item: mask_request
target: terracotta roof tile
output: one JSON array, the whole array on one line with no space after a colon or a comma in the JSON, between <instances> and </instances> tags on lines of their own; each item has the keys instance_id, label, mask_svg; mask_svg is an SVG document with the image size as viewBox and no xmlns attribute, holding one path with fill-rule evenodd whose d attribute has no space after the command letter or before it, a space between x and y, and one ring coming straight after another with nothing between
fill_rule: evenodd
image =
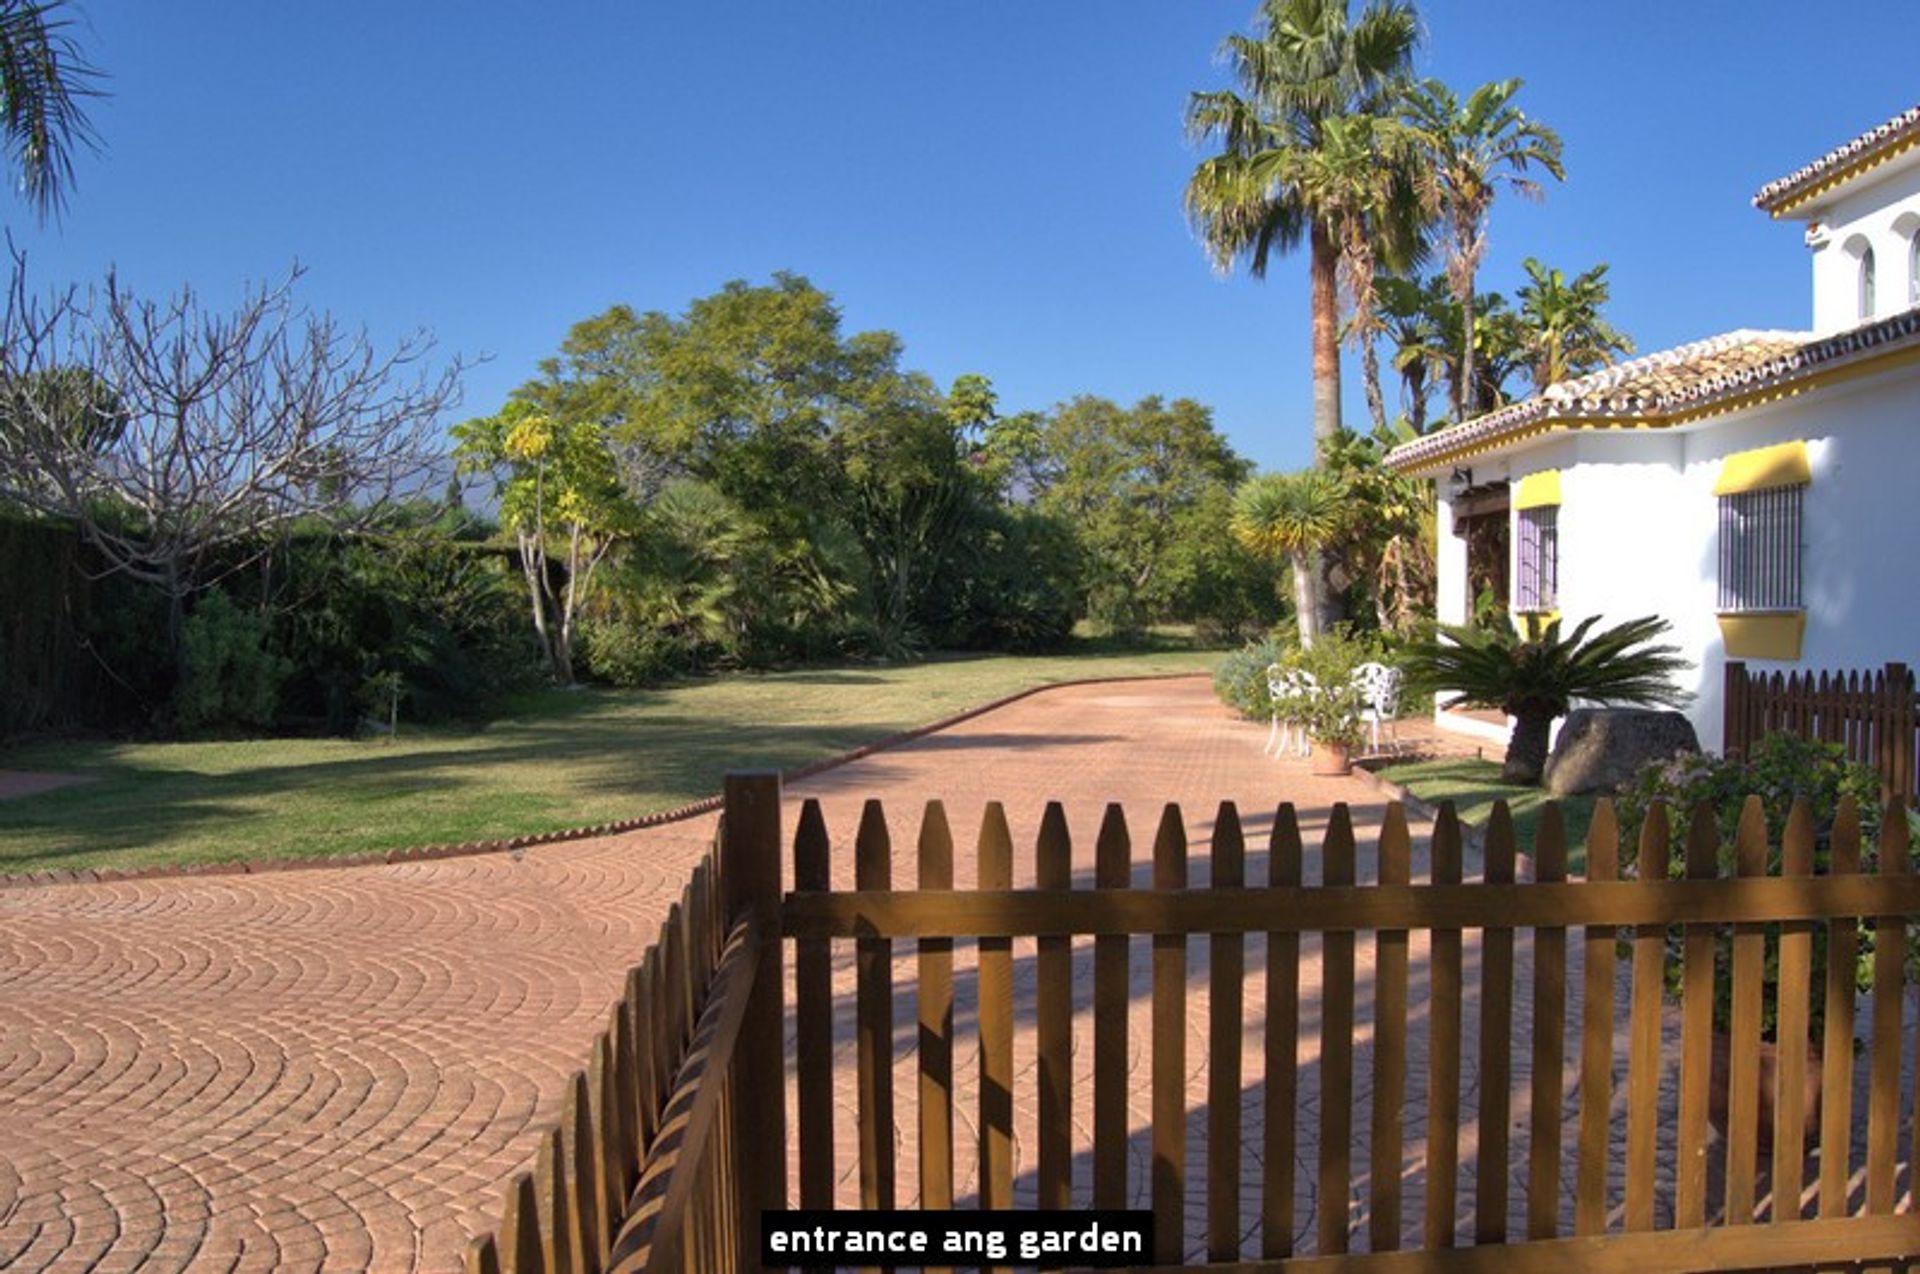
<instances>
[{"instance_id":1,"label":"terracotta roof tile","mask_svg":"<svg viewBox=\"0 0 1920 1274\"><path fill-rule=\"evenodd\" d=\"M1469 448L1478 449L1564 421L1569 424L1655 420L1772 387L1786 385L1820 370L1893 346L1920 346L1920 308L1816 340L1808 333L1743 329L1637 358L1583 376L1556 383L1535 396L1392 449L1385 462L1399 471L1417 471Z\"/></svg>"},{"instance_id":2,"label":"terracotta roof tile","mask_svg":"<svg viewBox=\"0 0 1920 1274\"><path fill-rule=\"evenodd\" d=\"M1761 209L1773 211L1825 178L1866 157L1920 134L1920 106L1916 106L1839 146L1805 166L1762 187L1753 198L1752 203Z\"/></svg>"}]
</instances>

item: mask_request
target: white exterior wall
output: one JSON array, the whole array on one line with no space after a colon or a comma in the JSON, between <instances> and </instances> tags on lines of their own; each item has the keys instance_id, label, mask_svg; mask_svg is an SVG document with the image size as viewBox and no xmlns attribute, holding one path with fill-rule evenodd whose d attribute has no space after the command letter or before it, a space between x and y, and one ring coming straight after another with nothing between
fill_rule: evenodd
<instances>
[{"instance_id":1,"label":"white exterior wall","mask_svg":"<svg viewBox=\"0 0 1920 1274\"><path fill-rule=\"evenodd\" d=\"M1812 221L1813 291L1813 325L1818 334L1828 334L1853 327L1869 319L1889 317L1920 303L1911 286L1915 237L1920 234L1920 148L1892 160L1865 185L1845 190L1838 199L1820 202L1790 214L1793 218ZM1874 252L1876 279L1874 314L1860 313L1860 251L1869 244Z\"/></svg>"},{"instance_id":2,"label":"white exterior wall","mask_svg":"<svg viewBox=\"0 0 1920 1274\"><path fill-rule=\"evenodd\" d=\"M1721 747L1725 654L1717 618L1718 524L1714 486L1727 455L1790 440L1807 442L1813 478L1804 503L1802 576L1807 625L1800 660L1792 664L1749 660L1750 667L1786 670L1873 669L1895 659L1920 667L1920 590L1913 577L1920 504L1920 368L1908 368L1676 431L1583 433L1486 464L1489 474L1503 467L1515 480L1544 469L1560 469L1558 603L1566 627L1595 614L1604 626L1653 613L1672 623L1671 639L1695 665L1685 684L1696 695L1688 713L1705 748ZM1443 556L1441 588L1447 588L1448 563Z\"/></svg>"}]
</instances>

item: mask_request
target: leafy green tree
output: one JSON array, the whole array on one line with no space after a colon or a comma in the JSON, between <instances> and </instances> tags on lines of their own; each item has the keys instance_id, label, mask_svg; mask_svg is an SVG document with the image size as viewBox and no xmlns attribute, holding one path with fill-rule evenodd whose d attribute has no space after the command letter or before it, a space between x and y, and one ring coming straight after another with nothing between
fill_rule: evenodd
<instances>
[{"instance_id":1,"label":"leafy green tree","mask_svg":"<svg viewBox=\"0 0 1920 1274\"><path fill-rule=\"evenodd\" d=\"M1349 512L1344 482L1330 470L1317 468L1284 474L1264 473L1242 484L1236 493L1231 523L1233 532L1248 549L1271 559L1285 558L1289 562L1293 581L1296 615L1301 646L1311 648L1321 629L1309 582L1313 572L1312 555L1332 544L1346 529Z\"/></svg>"},{"instance_id":2,"label":"leafy green tree","mask_svg":"<svg viewBox=\"0 0 1920 1274\"><path fill-rule=\"evenodd\" d=\"M513 532L527 589L532 621L556 684L575 684L574 653L577 619L595 572L617 541L632 530L636 511L621 486L603 425L596 420L552 416L527 398L515 398L494 416L473 419L455 428L456 458L463 471L495 475L502 523Z\"/></svg>"},{"instance_id":3,"label":"leafy green tree","mask_svg":"<svg viewBox=\"0 0 1920 1274\"><path fill-rule=\"evenodd\" d=\"M1513 102L1523 82L1513 79L1484 83L1461 102L1449 86L1429 78L1405 94L1404 119L1420 139L1440 220L1446 232L1446 273L1463 310L1460 385L1476 387L1476 343L1469 335L1477 331L1474 282L1486 251L1488 214L1502 185L1526 197L1539 197L1542 188L1528 173L1535 167L1563 181L1560 137L1550 128L1527 117Z\"/></svg>"},{"instance_id":4,"label":"leafy green tree","mask_svg":"<svg viewBox=\"0 0 1920 1274\"><path fill-rule=\"evenodd\" d=\"M1648 615L1591 634L1599 618L1590 616L1563 637L1561 621L1552 622L1536 637L1522 637L1504 622L1481 628L1449 626L1403 653L1402 664L1412 689L1452 695L1441 705L1497 708L1516 720L1503 765L1503 782L1531 786L1539 784L1547 758L1548 738L1553 720L1567 713L1575 700L1599 704L1638 704L1682 707L1692 698L1672 678L1691 667L1674 646L1654 642L1671 629L1667 621Z\"/></svg>"},{"instance_id":5,"label":"leafy green tree","mask_svg":"<svg viewBox=\"0 0 1920 1274\"><path fill-rule=\"evenodd\" d=\"M1076 527L1086 556L1085 588L1089 611L1096 620L1126 632L1171 612L1177 581L1171 570L1173 549L1190 522L1188 516L1212 489L1232 489L1250 469L1214 428L1210 411L1198 402L1147 397L1129 409L1102 398L1083 396L1054 410L1045 427L1046 482L1037 494L1036 507Z\"/></svg>"},{"instance_id":6,"label":"leafy green tree","mask_svg":"<svg viewBox=\"0 0 1920 1274\"><path fill-rule=\"evenodd\" d=\"M1549 268L1531 256L1522 263L1529 281L1518 290L1520 326L1529 361L1529 374L1536 389L1613 364L1616 356L1633 353L1633 341L1604 318L1602 311L1611 296L1606 277L1608 266L1603 262L1569 280L1559 268Z\"/></svg>"},{"instance_id":7,"label":"leafy green tree","mask_svg":"<svg viewBox=\"0 0 1920 1274\"><path fill-rule=\"evenodd\" d=\"M985 378L975 378L959 386L960 400L939 395L924 375L888 373L857 387L856 406L832 440L844 472L842 507L869 565L871 613L876 648L892 657L912 653L922 640L919 630L930 585L949 557L970 505L985 492L963 459L962 432L992 407L990 398L981 394Z\"/></svg>"},{"instance_id":8,"label":"leafy green tree","mask_svg":"<svg viewBox=\"0 0 1920 1274\"><path fill-rule=\"evenodd\" d=\"M94 146L97 139L85 112L85 99L98 96L100 74L87 60L71 33L72 22L65 14L69 7L58 0L0 0L0 134L27 200L42 218L59 212L74 181L73 158L76 148Z\"/></svg>"}]
</instances>

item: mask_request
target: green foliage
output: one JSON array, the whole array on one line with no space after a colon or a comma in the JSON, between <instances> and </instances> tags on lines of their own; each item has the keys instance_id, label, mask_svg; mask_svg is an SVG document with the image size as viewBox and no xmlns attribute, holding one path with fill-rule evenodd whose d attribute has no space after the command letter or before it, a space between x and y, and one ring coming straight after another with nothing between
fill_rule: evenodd
<instances>
[{"instance_id":1,"label":"green foliage","mask_svg":"<svg viewBox=\"0 0 1920 1274\"><path fill-rule=\"evenodd\" d=\"M1113 632L1137 633L1156 620L1175 617L1182 582L1175 561L1181 542L1225 537L1227 507L1215 497L1242 481L1250 467L1214 428L1210 410L1195 401L1149 397L1126 409L1104 398L1080 397L1058 408L1045 424L1041 445L1046 460L1035 507L1074 526L1083 550L1082 596L1088 617Z\"/></svg>"},{"instance_id":2,"label":"green foliage","mask_svg":"<svg viewBox=\"0 0 1920 1274\"><path fill-rule=\"evenodd\" d=\"M1379 634L1360 631L1347 624L1339 624L1319 635L1311 646L1298 649L1281 661L1283 671L1303 671L1313 678L1317 688L1305 695L1292 717L1306 726L1310 738L1323 743L1355 748L1368 736L1360 715L1366 706L1364 694L1354 683L1354 674L1362 663L1387 661L1387 648Z\"/></svg>"},{"instance_id":3,"label":"green foliage","mask_svg":"<svg viewBox=\"0 0 1920 1274\"><path fill-rule=\"evenodd\" d=\"M343 735L353 733L365 714L388 720L397 704L391 698L374 713L368 699L399 678L398 709L407 721L430 722L483 716L497 705L502 694L525 687L538 673L536 649L524 631L524 602L516 597L506 555L465 537L478 533L455 524L391 525L377 537L299 536L262 564L259 574L230 578L230 589L257 578L271 619L270 644L294 664L282 694L281 722Z\"/></svg>"},{"instance_id":4,"label":"green foliage","mask_svg":"<svg viewBox=\"0 0 1920 1274\"><path fill-rule=\"evenodd\" d=\"M1606 281L1608 266L1602 262L1569 280L1561 269L1547 267L1531 256L1522 263L1530 282L1518 289L1519 315L1523 343L1529 359L1529 374L1536 389L1610 365L1616 355L1633 353L1633 341L1606 320L1601 311L1610 298L1610 286Z\"/></svg>"},{"instance_id":5,"label":"green foliage","mask_svg":"<svg viewBox=\"0 0 1920 1274\"><path fill-rule=\"evenodd\" d=\"M1509 626L1485 627L1442 626L1433 638L1410 645L1402 660L1411 688L1451 695L1441 705L1496 708L1517 719L1503 772L1510 783L1537 783L1545 763L1548 730L1554 718L1566 714L1575 699L1597 704L1646 704L1680 707L1692 697L1674 684L1673 676L1692 667L1672 645L1653 644L1671 625L1651 615L1591 633L1599 617L1588 617L1565 636L1557 619L1535 637L1522 637Z\"/></svg>"},{"instance_id":6,"label":"green foliage","mask_svg":"<svg viewBox=\"0 0 1920 1274\"><path fill-rule=\"evenodd\" d=\"M1216 667L1213 680L1216 697L1246 720L1269 721L1272 711L1272 700L1269 690L1269 667L1282 661L1289 649L1270 636L1250 643L1224 657Z\"/></svg>"},{"instance_id":7,"label":"green foliage","mask_svg":"<svg viewBox=\"0 0 1920 1274\"><path fill-rule=\"evenodd\" d=\"M1768 840L1767 873L1781 873L1786 823L1796 801L1805 801L1814 831L1813 873L1820 876L1830 871L1833 824L1844 800L1853 801L1861 828L1863 869L1874 871L1881 813L1879 780L1870 768L1848 760L1843 746L1776 733L1763 737L1744 758L1689 753L1643 767L1619 802L1623 827L1637 829L1647 817L1667 817L1675 848L1668 861L1669 878L1682 879L1688 869L1682 852L1691 811L1703 805L1713 813L1719 836L1716 870L1725 877L1736 871L1736 831L1748 800L1758 798ZM1768 925L1766 931L1762 1020L1765 1039L1776 1039L1779 925ZM1731 1023L1731 981L1725 942L1716 950L1715 1023L1723 1031ZM1855 981L1862 992L1872 990L1874 929L1862 921ZM1813 928L1812 987L1824 985L1828 951L1826 926ZM1680 994L1681 936L1676 929L1668 938L1667 986L1670 994ZM1817 994L1811 999L1810 1041L1822 1039L1825 999ZM1638 837L1626 836L1622 845L1622 865L1631 872L1638 860ZM1920 971L1920 934L1908 938L1908 976Z\"/></svg>"},{"instance_id":8,"label":"green foliage","mask_svg":"<svg viewBox=\"0 0 1920 1274\"><path fill-rule=\"evenodd\" d=\"M1730 847L1747 796L1761 797L1770 840L1777 848L1794 801L1807 799L1820 843L1824 846L1842 797L1853 797L1869 841L1879 822L1880 784L1871 768L1848 760L1843 746L1775 732L1760 739L1743 758L1689 752L1642 768L1619 798L1623 825L1634 827L1662 801L1671 812L1684 813L1703 803L1713 810L1723 841ZM1674 829L1684 834L1684 823Z\"/></svg>"},{"instance_id":9,"label":"green foliage","mask_svg":"<svg viewBox=\"0 0 1920 1274\"><path fill-rule=\"evenodd\" d=\"M628 688L658 685L685 669L690 659L687 641L662 630L648 628L630 619L618 618L606 620L589 620L583 627L582 653L589 675L597 682Z\"/></svg>"},{"instance_id":10,"label":"green foliage","mask_svg":"<svg viewBox=\"0 0 1920 1274\"><path fill-rule=\"evenodd\" d=\"M282 684L292 670L291 662L267 649L268 624L257 614L237 608L222 589L214 588L200 596L182 628L183 677L175 696L174 715L181 730L191 733L232 729L260 729L274 722Z\"/></svg>"}]
</instances>

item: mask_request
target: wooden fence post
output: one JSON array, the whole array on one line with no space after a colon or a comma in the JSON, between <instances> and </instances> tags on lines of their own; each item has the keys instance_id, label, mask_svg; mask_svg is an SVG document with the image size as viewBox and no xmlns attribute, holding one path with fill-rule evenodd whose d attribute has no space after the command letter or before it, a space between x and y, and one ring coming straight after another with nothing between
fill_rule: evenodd
<instances>
[{"instance_id":1,"label":"wooden fence post","mask_svg":"<svg viewBox=\"0 0 1920 1274\"><path fill-rule=\"evenodd\" d=\"M1732 755L1737 751L1744 752L1749 742L1746 738L1747 720L1745 709L1747 693L1746 664L1742 661L1729 660L1725 662L1723 700L1723 735L1721 751L1726 755Z\"/></svg>"},{"instance_id":2,"label":"wooden fence post","mask_svg":"<svg viewBox=\"0 0 1920 1274\"><path fill-rule=\"evenodd\" d=\"M776 770L733 771L726 775L720 857L720 881L729 927L751 917L759 947L752 990L733 1061L737 1113L733 1123L733 1161L738 1167L741 1268L756 1268L759 1263L761 1210L787 1207L786 1125L784 1103L784 970L780 924L781 872L780 776Z\"/></svg>"},{"instance_id":3,"label":"wooden fence post","mask_svg":"<svg viewBox=\"0 0 1920 1274\"><path fill-rule=\"evenodd\" d=\"M1886 664L1885 669L1889 707L1888 719L1890 772L1888 789L1882 798L1898 797L1909 802L1914 799L1914 764L1915 696L1909 681L1909 668L1904 662L1893 661Z\"/></svg>"}]
</instances>

